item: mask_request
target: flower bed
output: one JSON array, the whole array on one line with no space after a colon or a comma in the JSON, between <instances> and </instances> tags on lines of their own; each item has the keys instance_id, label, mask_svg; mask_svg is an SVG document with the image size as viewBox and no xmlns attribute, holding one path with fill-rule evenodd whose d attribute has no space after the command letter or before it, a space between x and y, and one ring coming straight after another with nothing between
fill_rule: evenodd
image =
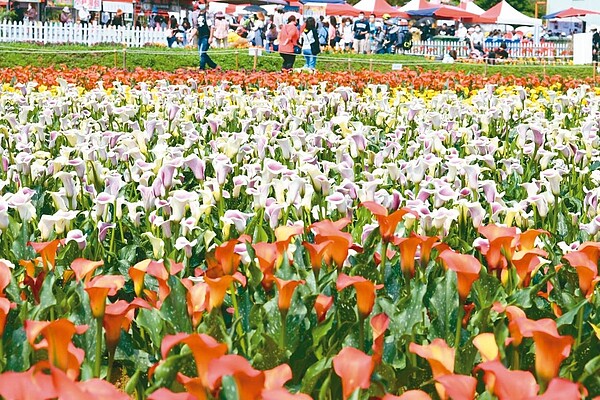
<instances>
[{"instance_id":1,"label":"flower bed","mask_svg":"<svg viewBox=\"0 0 600 400\"><path fill-rule=\"evenodd\" d=\"M598 118L600 98L595 89L558 78L522 81L523 86L508 86L505 78L419 73L334 75L170 74L108 70L69 71L26 69L0 72L5 83L0 92L0 188L0 395L8 399L70 397L175 399L398 398L552 398L571 399L600 395L599 368L598 230L599 162Z\"/></svg>"}]
</instances>

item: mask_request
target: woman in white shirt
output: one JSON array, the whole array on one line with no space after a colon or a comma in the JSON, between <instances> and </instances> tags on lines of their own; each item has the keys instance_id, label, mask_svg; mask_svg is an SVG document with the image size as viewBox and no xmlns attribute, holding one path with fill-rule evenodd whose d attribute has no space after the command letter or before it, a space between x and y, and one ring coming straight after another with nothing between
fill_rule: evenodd
<instances>
[{"instance_id":1,"label":"woman in white shirt","mask_svg":"<svg viewBox=\"0 0 600 400\"><path fill-rule=\"evenodd\" d=\"M354 39L354 34L352 25L352 21L349 17L344 20L342 31L343 35L344 47L345 50L351 50L352 48L353 43Z\"/></svg>"}]
</instances>

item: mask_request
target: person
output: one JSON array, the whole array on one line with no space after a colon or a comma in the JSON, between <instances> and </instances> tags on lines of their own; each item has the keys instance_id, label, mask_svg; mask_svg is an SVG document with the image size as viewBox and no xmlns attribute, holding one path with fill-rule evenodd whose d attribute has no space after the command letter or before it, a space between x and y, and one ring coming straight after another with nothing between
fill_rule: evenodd
<instances>
[{"instance_id":1,"label":"person","mask_svg":"<svg viewBox=\"0 0 600 400\"><path fill-rule=\"evenodd\" d=\"M329 24L327 21L323 21L321 25L318 29L318 36L319 44L324 47L328 46L329 42Z\"/></svg>"},{"instance_id":2,"label":"person","mask_svg":"<svg viewBox=\"0 0 600 400\"><path fill-rule=\"evenodd\" d=\"M317 56L320 52L320 48L318 32L317 32L315 19L312 17L308 17L305 22L305 26L300 38L300 42L302 45L302 53L305 58L305 64L303 68L306 68L312 70L316 70L316 62Z\"/></svg>"},{"instance_id":3,"label":"person","mask_svg":"<svg viewBox=\"0 0 600 400\"><path fill-rule=\"evenodd\" d=\"M65 25L72 22L70 7L64 7L59 17L59 21L64 25Z\"/></svg>"},{"instance_id":4,"label":"person","mask_svg":"<svg viewBox=\"0 0 600 400\"><path fill-rule=\"evenodd\" d=\"M278 46L277 42L278 32L277 27L275 23L271 23L266 33L265 38L266 41L265 48L267 52L275 52L278 50Z\"/></svg>"},{"instance_id":5,"label":"person","mask_svg":"<svg viewBox=\"0 0 600 400\"><path fill-rule=\"evenodd\" d=\"M199 8L199 3L195 2L193 4L193 10L190 14L190 20L192 27L196 27L198 24L198 17L200 13Z\"/></svg>"},{"instance_id":6,"label":"person","mask_svg":"<svg viewBox=\"0 0 600 400\"><path fill-rule=\"evenodd\" d=\"M449 34L449 29L447 24L445 23L443 23L441 27L439 29L437 34L443 36L448 36Z\"/></svg>"},{"instance_id":7,"label":"person","mask_svg":"<svg viewBox=\"0 0 600 400\"><path fill-rule=\"evenodd\" d=\"M297 46L299 38L299 34L296 23L296 18L293 14L288 17L287 24L283 25L279 33L278 39L279 45L279 53L283 60L282 67L282 71L288 71L292 69L296 58L294 48Z\"/></svg>"},{"instance_id":8,"label":"person","mask_svg":"<svg viewBox=\"0 0 600 400\"><path fill-rule=\"evenodd\" d=\"M442 58L442 63L446 64L450 64L454 63L457 58L457 52L454 50L450 50L449 52L445 53L443 59Z\"/></svg>"},{"instance_id":9,"label":"person","mask_svg":"<svg viewBox=\"0 0 600 400\"><path fill-rule=\"evenodd\" d=\"M27 21L31 23L37 21L38 14L36 8L33 7L31 3L29 3L28 6L26 14Z\"/></svg>"},{"instance_id":10,"label":"person","mask_svg":"<svg viewBox=\"0 0 600 400\"><path fill-rule=\"evenodd\" d=\"M387 43L386 42L387 38L386 33L381 22L375 22L375 30L373 34L373 45L372 50L374 54L384 54L386 51L386 47Z\"/></svg>"},{"instance_id":11,"label":"person","mask_svg":"<svg viewBox=\"0 0 600 400\"><path fill-rule=\"evenodd\" d=\"M365 13L361 12L358 19L354 23L353 29L354 37L354 41L353 48L357 54L366 54L367 48L368 32L370 31L370 27L369 23L365 18Z\"/></svg>"},{"instance_id":12,"label":"person","mask_svg":"<svg viewBox=\"0 0 600 400\"><path fill-rule=\"evenodd\" d=\"M462 40L463 40L467 37L468 31L467 29L462 22L458 24L460 25L456 31L456 37L457 37Z\"/></svg>"},{"instance_id":13,"label":"person","mask_svg":"<svg viewBox=\"0 0 600 400\"><path fill-rule=\"evenodd\" d=\"M203 3L198 5L199 9L197 30L198 36L198 46L200 58L200 69L205 71L207 64L209 68L216 69L220 69L218 65L214 62L208 54L208 51L213 38L214 30L212 21L207 17L206 10L206 4Z\"/></svg>"},{"instance_id":14,"label":"person","mask_svg":"<svg viewBox=\"0 0 600 400\"><path fill-rule=\"evenodd\" d=\"M344 50L348 51L352 50L353 46L353 40L354 34L353 36L352 22L350 18L347 18L343 20L343 23L342 34L344 46Z\"/></svg>"},{"instance_id":15,"label":"person","mask_svg":"<svg viewBox=\"0 0 600 400\"><path fill-rule=\"evenodd\" d=\"M273 23L276 27L279 30L284 23L283 17L284 13L284 7L282 6L277 8L275 13L273 16Z\"/></svg>"},{"instance_id":16,"label":"person","mask_svg":"<svg viewBox=\"0 0 600 400\"><path fill-rule=\"evenodd\" d=\"M593 27L590 32L593 32L592 41L592 58L594 63L598 63L599 59L600 51L600 33L599 33L597 28Z\"/></svg>"},{"instance_id":17,"label":"person","mask_svg":"<svg viewBox=\"0 0 600 400\"><path fill-rule=\"evenodd\" d=\"M333 50L336 46L336 45L340 39L340 35L339 34L337 20L335 16L330 16L329 27L329 45Z\"/></svg>"},{"instance_id":18,"label":"person","mask_svg":"<svg viewBox=\"0 0 600 400\"><path fill-rule=\"evenodd\" d=\"M482 30L480 25L476 25L474 29L474 31L470 36L470 37L472 44L472 48L481 51L479 52L483 52L484 34Z\"/></svg>"},{"instance_id":19,"label":"person","mask_svg":"<svg viewBox=\"0 0 600 400\"><path fill-rule=\"evenodd\" d=\"M264 47L265 31L265 15L261 12L257 12L253 17L252 28L251 28L254 34L253 37L253 44L257 47Z\"/></svg>"},{"instance_id":20,"label":"person","mask_svg":"<svg viewBox=\"0 0 600 400\"><path fill-rule=\"evenodd\" d=\"M219 48L227 48L227 39L229 31L229 24L227 20L226 21L225 16L222 11L218 11L215 15L215 30L214 35L216 42L216 46Z\"/></svg>"},{"instance_id":21,"label":"person","mask_svg":"<svg viewBox=\"0 0 600 400\"><path fill-rule=\"evenodd\" d=\"M496 49L496 59L500 59L505 60L509 58L509 54L507 50L507 46L506 43L503 42L500 46L500 47Z\"/></svg>"},{"instance_id":22,"label":"person","mask_svg":"<svg viewBox=\"0 0 600 400\"><path fill-rule=\"evenodd\" d=\"M123 16L123 12L121 9L117 9L117 11L115 15L112 20L112 24L111 25L115 27L119 27L124 26Z\"/></svg>"},{"instance_id":23,"label":"person","mask_svg":"<svg viewBox=\"0 0 600 400\"><path fill-rule=\"evenodd\" d=\"M83 5L81 9L78 12L80 22L82 27L87 27L90 21L91 16L87 6Z\"/></svg>"}]
</instances>

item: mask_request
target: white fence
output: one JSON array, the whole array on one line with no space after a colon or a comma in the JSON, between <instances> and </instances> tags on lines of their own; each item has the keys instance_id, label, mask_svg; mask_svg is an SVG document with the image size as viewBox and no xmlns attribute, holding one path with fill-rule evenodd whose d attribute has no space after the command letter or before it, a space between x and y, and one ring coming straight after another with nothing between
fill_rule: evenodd
<instances>
[{"instance_id":1,"label":"white fence","mask_svg":"<svg viewBox=\"0 0 600 400\"><path fill-rule=\"evenodd\" d=\"M43 44L66 44L64 43L91 45L104 43L119 44L129 47L140 47L150 44L160 44L167 45L166 30L160 29L121 27L106 27L95 25L89 25L84 27L79 24L72 24L64 25L55 22L37 23L20 23L8 21L0 21L0 42L31 42Z\"/></svg>"},{"instance_id":2,"label":"white fence","mask_svg":"<svg viewBox=\"0 0 600 400\"><path fill-rule=\"evenodd\" d=\"M506 41L507 50L511 58L559 59L572 59L573 55L573 48L571 42L547 42L536 45L533 43L514 42ZM451 50L456 50L458 57L469 58L470 48L465 41L446 41L432 40L430 41L421 41L413 42L413 46L408 54L437 57L442 56ZM500 46L500 42L487 42L484 47L486 52Z\"/></svg>"}]
</instances>

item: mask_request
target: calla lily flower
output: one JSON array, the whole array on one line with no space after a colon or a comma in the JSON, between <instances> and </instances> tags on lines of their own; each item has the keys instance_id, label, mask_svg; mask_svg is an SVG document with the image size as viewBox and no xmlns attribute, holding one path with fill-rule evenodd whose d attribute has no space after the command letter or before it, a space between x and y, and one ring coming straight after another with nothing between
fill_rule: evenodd
<instances>
[{"instance_id":1,"label":"calla lily flower","mask_svg":"<svg viewBox=\"0 0 600 400\"><path fill-rule=\"evenodd\" d=\"M370 324L372 329L373 337L373 343L372 347L373 351L373 361L376 365L380 362L383 354L385 335L385 333L390 323L390 319L385 313L381 313L371 318Z\"/></svg>"},{"instance_id":2,"label":"calla lily flower","mask_svg":"<svg viewBox=\"0 0 600 400\"><path fill-rule=\"evenodd\" d=\"M499 398L499 400L524 400L532 398L538 393L539 387L536 382L534 376L528 371L512 371L507 369L503 364L498 361L490 361L478 365L475 369L484 371L484 381L489 391Z\"/></svg>"},{"instance_id":3,"label":"calla lily flower","mask_svg":"<svg viewBox=\"0 0 600 400\"><path fill-rule=\"evenodd\" d=\"M443 386L446 394L451 400L473 400L476 396L477 379L471 376L452 374L448 374L437 377L436 381Z\"/></svg>"},{"instance_id":4,"label":"calla lily flower","mask_svg":"<svg viewBox=\"0 0 600 400\"><path fill-rule=\"evenodd\" d=\"M376 285L372 282L360 276L349 276L343 273L341 273L338 277L336 284L337 291L341 291L349 286L354 286L356 291L357 307L360 317L364 319L369 316L373 308L375 301L375 294L376 290L383 288L383 285Z\"/></svg>"},{"instance_id":5,"label":"calla lily flower","mask_svg":"<svg viewBox=\"0 0 600 400\"><path fill-rule=\"evenodd\" d=\"M413 211L403 208L396 211L391 214L389 214L387 209L373 201L368 201L360 204L368 209L376 216L379 226L383 242L391 242L394 236L398 224L406 214L412 214Z\"/></svg>"},{"instance_id":6,"label":"calla lily flower","mask_svg":"<svg viewBox=\"0 0 600 400\"><path fill-rule=\"evenodd\" d=\"M350 347L344 347L333 359L333 365L335 373L341 378L342 384L342 396L344 400L348 399L357 389L368 389L370 386L370 382L374 367L372 357L367 355L360 350Z\"/></svg>"},{"instance_id":7,"label":"calla lily flower","mask_svg":"<svg viewBox=\"0 0 600 400\"><path fill-rule=\"evenodd\" d=\"M472 285L479 277L481 266L480 262L474 257L470 255L465 255L457 253L451 250L446 250L440 253L439 258L443 261L445 266L449 269L456 272L458 283L458 290L461 304L463 304L468 296Z\"/></svg>"},{"instance_id":8,"label":"calla lily flower","mask_svg":"<svg viewBox=\"0 0 600 400\"><path fill-rule=\"evenodd\" d=\"M246 279L241 273L237 272L232 275L224 275L220 277L216 278L212 278L206 277L204 279L209 288L209 305L208 310L210 311L214 308L218 308L222 305L227 291L232 283L236 281L244 287L246 283Z\"/></svg>"},{"instance_id":9,"label":"calla lily flower","mask_svg":"<svg viewBox=\"0 0 600 400\"><path fill-rule=\"evenodd\" d=\"M314 308L317 315L317 319L320 324L326 317L328 311L333 304L333 297L324 295L325 294L319 294L315 301Z\"/></svg>"},{"instance_id":10,"label":"calla lily flower","mask_svg":"<svg viewBox=\"0 0 600 400\"><path fill-rule=\"evenodd\" d=\"M125 277L118 275L99 275L85 283L85 289L89 296L92 315L96 318L101 318L104 316L107 296L113 296L125 285Z\"/></svg>"},{"instance_id":11,"label":"calla lily flower","mask_svg":"<svg viewBox=\"0 0 600 400\"><path fill-rule=\"evenodd\" d=\"M51 322L41 321L26 321L24 327L28 342L35 350L47 349L48 357L48 361L54 366L65 372L71 379L75 379L79 376L80 366L85 355L83 350L75 348L71 341L74 334L82 334L87 330L88 326L77 326L67 319L59 319ZM45 340L35 343L39 335L43 336Z\"/></svg>"},{"instance_id":12,"label":"calla lily flower","mask_svg":"<svg viewBox=\"0 0 600 400\"><path fill-rule=\"evenodd\" d=\"M290 307L291 301L294 293L297 286L305 283L305 280L285 280L275 277L274 279L279 292L278 303L279 310L284 314L286 314Z\"/></svg>"},{"instance_id":13,"label":"calla lily flower","mask_svg":"<svg viewBox=\"0 0 600 400\"><path fill-rule=\"evenodd\" d=\"M409 351L420 356L428 361L430 365L434 379L437 379L442 376L453 374L455 361L455 349L448 346L444 340L439 338L434 340L428 345L419 345L415 343L411 343L409 347ZM441 398L445 398L446 395L444 387L441 383L436 383L436 389Z\"/></svg>"},{"instance_id":14,"label":"calla lily flower","mask_svg":"<svg viewBox=\"0 0 600 400\"><path fill-rule=\"evenodd\" d=\"M34 243L36 242L28 242L27 244L30 246L41 256L44 270L48 269L52 270L55 265L56 256L58 249L58 247L64 244L64 239L59 240L58 239L48 242Z\"/></svg>"}]
</instances>

